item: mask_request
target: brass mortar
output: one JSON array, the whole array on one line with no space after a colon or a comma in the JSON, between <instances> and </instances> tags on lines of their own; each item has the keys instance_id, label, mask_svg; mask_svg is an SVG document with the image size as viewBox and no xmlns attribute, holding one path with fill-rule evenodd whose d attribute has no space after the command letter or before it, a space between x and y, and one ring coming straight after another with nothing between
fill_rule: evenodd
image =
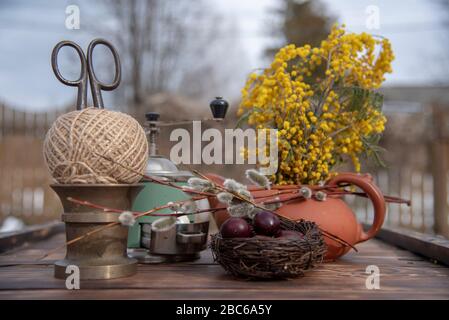
<instances>
[{"instance_id":1,"label":"brass mortar","mask_svg":"<svg viewBox=\"0 0 449 320\"><path fill-rule=\"evenodd\" d=\"M109 279L129 276L135 274L137 270L137 260L127 257L127 246L128 228L119 224L88 236L68 246L65 259L56 262L54 274L56 278L64 279L69 275L65 273L67 265L75 265L79 267L80 273L80 279ZM68 196L100 205L126 211L131 209L133 201L144 185L142 184L54 184L50 186L58 194L64 209L61 220L65 222L67 242L83 235L92 230L113 222L118 222L119 213L105 212L101 209L96 209L76 204L67 200Z\"/></svg>"}]
</instances>

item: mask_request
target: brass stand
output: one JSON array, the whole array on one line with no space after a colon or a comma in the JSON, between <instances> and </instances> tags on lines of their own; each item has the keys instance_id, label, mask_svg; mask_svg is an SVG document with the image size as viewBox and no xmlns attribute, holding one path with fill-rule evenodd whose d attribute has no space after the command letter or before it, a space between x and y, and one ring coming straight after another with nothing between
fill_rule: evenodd
<instances>
[{"instance_id":1,"label":"brass stand","mask_svg":"<svg viewBox=\"0 0 449 320\"><path fill-rule=\"evenodd\" d=\"M76 265L80 271L80 279L84 280L91 279L109 279L129 276L136 273L137 261L127 257L127 244L128 228L118 224L91 235L68 246L65 259L55 262L55 277L64 279L68 276L65 272L68 265ZM52 188L58 195L62 203L64 210L62 218L66 226L66 237L68 241L83 235L92 230L113 222L118 222L119 213L104 212L100 209L95 209L75 204L67 200L67 196L101 205L122 210L130 210L134 198L144 186L140 184L130 185L123 184L109 185L88 185L84 184L70 185L53 184Z\"/></svg>"}]
</instances>

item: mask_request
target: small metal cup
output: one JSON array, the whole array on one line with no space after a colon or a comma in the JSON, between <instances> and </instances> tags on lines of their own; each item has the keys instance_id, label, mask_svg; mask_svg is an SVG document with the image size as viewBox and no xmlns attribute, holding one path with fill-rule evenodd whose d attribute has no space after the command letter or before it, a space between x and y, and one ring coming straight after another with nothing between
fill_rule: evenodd
<instances>
[{"instance_id":1,"label":"small metal cup","mask_svg":"<svg viewBox=\"0 0 449 320\"><path fill-rule=\"evenodd\" d=\"M149 245L150 254L171 255L196 255L201 251L206 249L207 245L207 238L209 226L209 221L203 221L205 222L193 223L178 223L170 227L159 229L154 226L159 222L154 222L152 225L148 224L142 226L142 233L146 239L150 238L150 242L143 245ZM170 218L163 218L162 220Z\"/></svg>"}]
</instances>

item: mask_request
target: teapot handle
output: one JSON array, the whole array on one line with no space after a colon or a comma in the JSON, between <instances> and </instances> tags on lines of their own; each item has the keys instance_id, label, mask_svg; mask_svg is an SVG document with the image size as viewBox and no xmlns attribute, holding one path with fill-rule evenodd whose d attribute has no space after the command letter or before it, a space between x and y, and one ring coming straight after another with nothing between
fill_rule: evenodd
<instances>
[{"instance_id":1,"label":"teapot handle","mask_svg":"<svg viewBox=\"0 0 449 320\"><path fill-rule=\"evenodd\" d=\"M342 183L349 183L354 185L362 189L366 193L373 204L374 212L374 220L370 229L366 232L362 230L358 241L356 242L359 243L368 240L375 236L378 232L383 224L386 212L386 205L384 197L381 191L374 183L371 175L367 174L364 175L352 173L341 173L336 176L328 181L327 185L333 186L337 186Z\"/></svg>"}]
</instances>

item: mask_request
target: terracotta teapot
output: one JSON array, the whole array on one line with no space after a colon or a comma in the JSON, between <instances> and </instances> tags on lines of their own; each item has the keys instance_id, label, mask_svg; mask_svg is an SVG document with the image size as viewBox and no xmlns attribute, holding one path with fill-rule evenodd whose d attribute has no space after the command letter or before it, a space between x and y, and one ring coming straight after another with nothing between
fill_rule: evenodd
<instances>
[{"instance_id":1,"label":"terracotta teapot","mask_svg":"<svg viewBox=\"0 0 449 320\"><path fill-rule=\"evenodd\" d=\"M386 212L386 206L384 197L381 191L374 183L371 176L352 173L340 173L325 184L329 186L337 186L341 184L348 183L357 186L365 192L373 204L374 212L374 220L370 229L365 232L352 211L349 207L342 199L342 195L329 195L325 201L319 201L314 198L306 199L297 199L284 204L280 208L276 210L278 214L293 220L303 219L316 222L322 230L334 235L352 245L368 240L375 236L383 224ZM327 237L324 238L328 246L328 252L326 256L326 260L334 260L348 252L351 248ZM279 190L260 190L260 188L248 187L255 198L274 196ZM219 227L229 216L226 210L220 210L213 215ZM217 184L223 184L224 178L214 174L206 175ZM224 205L219 203L216 198L209 198L211 208Z\"/></svg>"}]
</instances>

